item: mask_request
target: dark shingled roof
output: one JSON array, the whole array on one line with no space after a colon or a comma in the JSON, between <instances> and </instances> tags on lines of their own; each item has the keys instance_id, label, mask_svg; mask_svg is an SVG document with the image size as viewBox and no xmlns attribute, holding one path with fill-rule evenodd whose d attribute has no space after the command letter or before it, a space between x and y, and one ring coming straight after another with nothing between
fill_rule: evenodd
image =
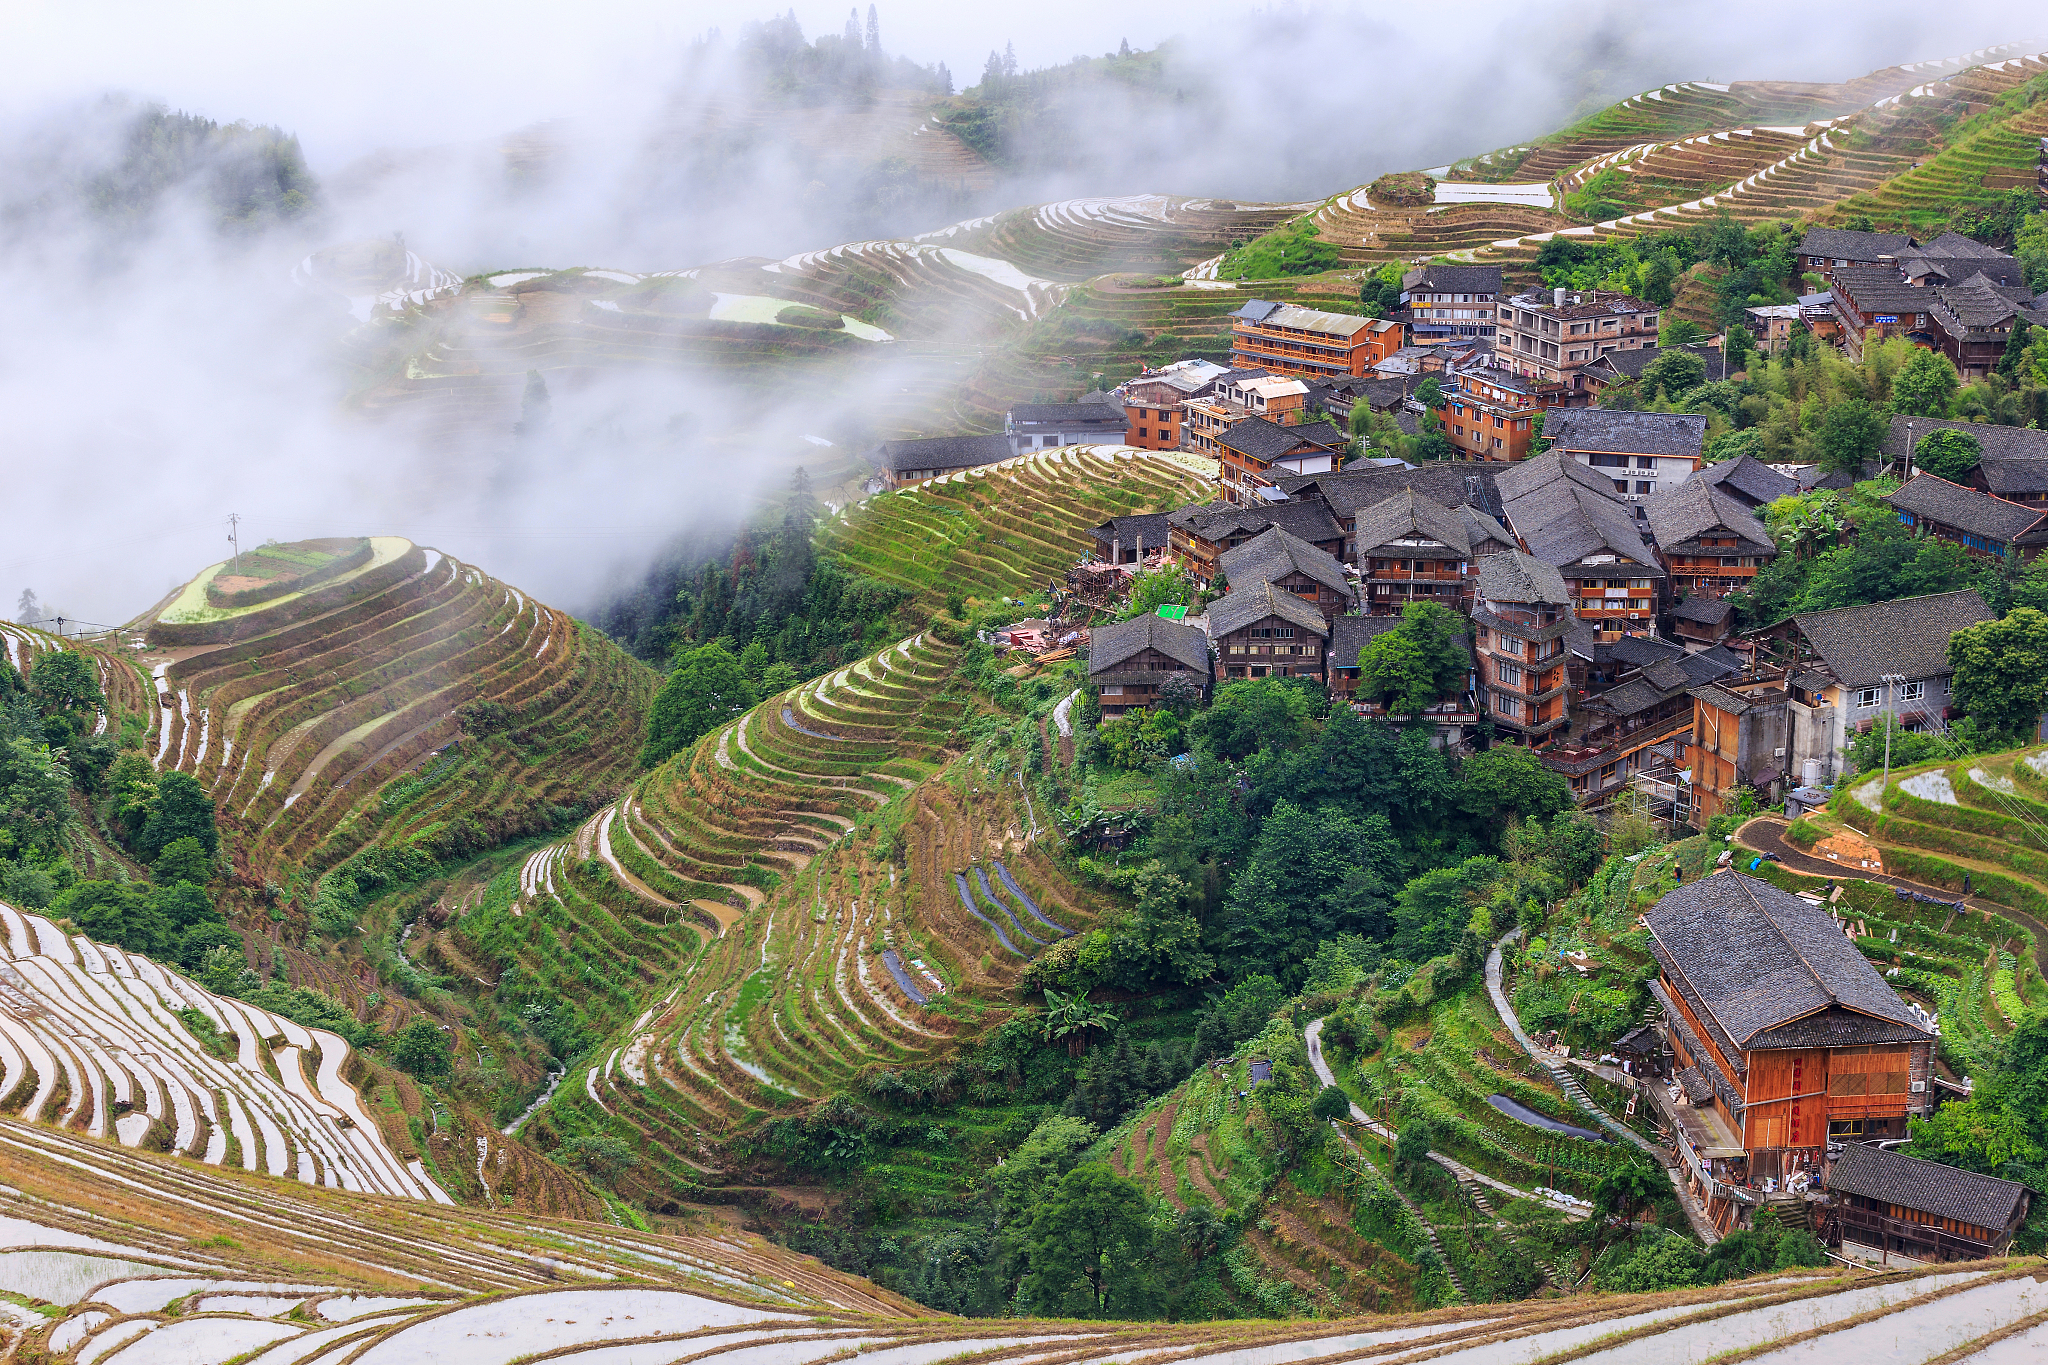
<instances>
[{"instance_id":1,"label":"dark shingled roof","mask_svg":"<svg viewBox=\"0 0 2048 1365\"><path fill-rule=\"evenodd\" d=\"M1878 1037L1862 1037L1857 1041L1919 1041L1931 1038L1870 962L1849 942L1828 912L1764 881L1725 870L1669 892L1643 918L1685 990L1738 1046L1748 1047L1759 1034L1836 1006L1868 1019Z\"/></svg>"},{"instance_id":2,"label":"dark shingled roof","mask_svg":"<svg viewBox=\"0 0 2048 1365\"><path fill-rule=\"evenodd\" d=\"M1219 439L1220 444L1255 459L1270 461L1304 449L1317 450L1341 449L1346 443L1346 437L1327 421L1286 428L1263 417L1251 417L1232 426Z\"/></svg>"},{"instance_id":3,"label":"dark shingled roof","mask_svg":"<svg viewBox=\"0 0 2048 1365\"><path fill-rule=\"evenodd\" d=\"M1991 492L1999 496L2048 493L2048 459L1980 459L1978 470Z\"/></svg>"},{"instance_id":4,"label":"dark shingled roof","mask_svg":"<svg viewBox=\"0 0 2048 1365\"><path fill-rule=\"evenodd\" d=\"M1357 668L1358 654L1372 639L1399 626L1404 618L1397 615L1376 615L1372 616L1341 616L1334 619L1328 648L1331 667ZM1470 634L1460 634L1454 642L1465 654L1469 666L1473 661Z\"/></svg>"},{"instance_id":5,"label":"dark shingled roof","mask_svg":"<svg viewBox=\"0 0 2048 1365\"><path fill-rule=\"evenodd\" d=\"M1095 628L1091 633L1088 670L1091 676L1111 669L1149 647L1205 675L1210 669L1210 660L1207 637L1198 627L1160 617L1155 613L1148 613L1129 620Z\"/></svg>"},{"instance_id":6,"label":"dark shingled roof","mask_svg":"<svg viewBox=\"0 0 2048 1365\"><path fill-rule=\"evenodd\" d=\"M1495 266L1431 264L1407 271L1402 278L1402 289L1406 292L1472 292L1500 294L1505 288L1503 268Z\"/></svg>"},{"instance_id":7,"label":"dark shingled roof","mask_svg":"<svg viewBox=\"0 0 2048 1365\"><path fill-rule=\"evenodd\" d=\"M1714 684L1708 684L1690 689L1691 695L1713 707L1729 714L1741 716L1760 703L1754 697L1733 692Z\"/></svg>"},{"instance_id":8,"label":"dark shingled roof","mask_svg":"<svg viewBox=\"0 0 2048 1365\"><path fill-rule=\"evenodd\" d=\"M1498 474L1496 484L1505 509L1511 518L1515 516L1513 505L1561 482L1572 482L1602 494L1611 501L1615 501L1612 479L1596 473L1559 450L1554 449L1510 466ZM1517 526L1526 535L1528 528Z\"/></svg>"},{"instance_id":9,"label":"dark shingled roof","mask_svg":"<svg viewBox=\"0 0 2048 1365\"><path fill-rule=\"evenodd\" d=\"M1887 266L1855 266L1835 269L1832 275L1837 291L1864 313L1898 315L1908 324L1912 315L1927 312L1936 300L1935 292L1913 286L1901 278L1895 268Z\"/></svg>"},{"instance_id":10,"label":"dark shingled roof","mask_svg":"<svg viewBox=\"0 0 2048 1365\"><path fill-rule=\"evenodd\" d=\"M1900 511L1997 542L2011 542L2033 529L2042 521L2042 511L2006 501L1984 492L1924 473L1918 473L1885 499Z\"/></svg>"},{"instance_id":11,"label":"dark shingled roof","mask_svg":"<svg viewBox=\"0 0 2048 1365\"><path fill-rule=\"evenodd\" d=\"M1355 525L1355 553L1361 558L1389 542L1405 539L1425 539L1440 543L1446 552L1435 557L1470 559L1473 522L1409 488L1398 493L1357 513ZM1433 557L1427 548L1400 546L1399 551L1405 557ZM1494 537L1504 539L1497 531Z\"/></svg>"},{"instance_id":12,"label":"dark shingled roof","mask_svg":"<svg viewBox=\"0 0 2048 1365\"><path fill-rule=\"evenodd\" d=\"M1320 636L1328 636L1330 629L1321 613L1298 596L1267 582L1259 582L1244 588L1231 591L1208 608L1210 637L1218 639L1270 616L1275 616Z\"/></svg>"},{"instance_id":13,"label":"dark shingled roof","mask_svg":"<svg viewBox=\"0 0 2048 1365\"><path fill-rule=\"evenodd\" d=\"M1665 577L1664 570L1646 545L1634 511L1614 496L1612 481L1556 450L1514 466L1498 479L1510 525L1525 539L1530 553L1559 568L1575 565L1589 556L1612 554L1631 563L1630 577Z\"/></svg>"},{"instance_id":14,"label":"dark shingled roof","mask_svg":"<svg viewBox=\"0 0 2048 1365\"><path fill-rule=\"evenodd\" d=\"M1151 514L1139 514L1115 517L1095 528L1090 534L1100 545L1106 547L1114 541L1127 550L1134 549L1141 538L1148 550L1164 550L1168 547L1170 530L1168 515L1163 513Z\"/></svg>"},{"instance_id":15,"label":"dark shingled roof","mask_svg":"<svg viewBox=\"0 0 2048 1365\"><path fill-rule=\"evenodd\" d=\"M2048 431L2019 427L1895 415L1890 420L1880 451L1885 460L1898 461L1907 449L1909 428L1912 443L1916 444L1938 428L1962 430L1978 442L1985 460L2029 460L2048 459Z\"/></svg>"},{"instance_id":16,"label":"dark shingled roof","mask_svg":"<svg viewBox=\"0 0 2048 1365\"><path fill-rule=\"evenodd\" d=\"M1732 549L1723 548L1720 553L1772 557L1778 551L1767 530L1747 506L1709 484L1688 480L1667 492L1650 498L1646 504L1647 519L1658 547L1668 554L1694 552L1702 535L1732 533L1740 542Z\"/></svg>"},{"instance_id":17,"label":"dark shingled roof","mask_svg":"<svg viewBox=\"0 0 2048 1365\"><path fill-rule=\"evenodd\" d=\"M1895 673L1913 681L1948 675L1947 649L1950 636L1957 631L1995 618L1975 589L1963 590L1798 615L1793 620L1841 684L1851 687L1876 686L1885 674Z\"/></svg>"},{"instance_id":18,"label":"dark shingled roof","mask_svg":"<svg viewBox=\"0 0 2048 1365\"><path fill-rule=\"evenodd\" d=\"M1737 458L1702 467L1689 476L1691 480L1707 484L1738 498L1751 507L1761 506L1799 491L1795 481L1747 453Z\"/></svg>"},{"instance_id":19,"label":"dark shingled roof","mask_svg":"<svg viewBox=\"0 0 2048 1365\"><path fill-rule=\"evenodd\" d=\"M1448 461L1427 463L1412 469L1365 469L1326 474L1288 476L1276 480L1277 486L1294 500L1323 502L1338 519L1348 522L1362 509L1375 505L1407 488L1445 507L1469 505L1495 517L1503 510L1495 482L1511 467L1495 462Z\"/></svg>"},{"instance_id":20,"label":"dark shingled roof","mask_svg":"<svg viewBox=\"0 0 2048 1365\"><path fill-rule=\"evenodd\" d=\"M1553 447L1570 452L1595 452L1700 457L1704 450L1707 422L1705 415L1661 413L1584 408L1551 413L1543 435L1552 439Z\"/></svg>"},{"instance_id":21,"label":"dark shingled roof","mask_svg":"<svg viewBox=\"0 0 2048 1365\"><path fill-rule=\"evenodd\" d=\"M1271 582L1297 571L1348 597L1354 593L1338 561L1327 552L1279 527L1274 527L1218 556L1217 563L1234 589L1247 587L1256 582Z\"/></svg>"},{"instance_id":22,"label":"dark shingled roof","mask_svg":"<svg viewBox=\"0 0 2048 1365\"><path fill-rule=\"evenodd\" d=\"M882 442L876 449L875 456L880 465L895 473L928 469L942 471L982 466L1011 458L1014 453L1008 437L1001 435L955 436Z\"/></svg>"},{"instance_id":23,"label":"dark shingled roof","mask_svg":"<svg viewBox=\"0 0 2048 1365\"><path fill-rule=\"evenodd\" d=\"M1692 594L1672 606L1668 614L1674 619L1689 621L1711 626L1723 624L1733 615L1735 608L1727 599L1710 598L1700 594Z\"/></svg>"},{"instance_id":24,"label":"dark shingled roof","mask_svg":"<svg viewBox=\"0 0 2048 1365\"><path fill-rule=\"evenodd\" d=\"M1220 503L1194 505L1166 514L1170 525L1184 528L1202 540L1218 543L1234 535L1256 535L1271 527L1278 526L1309 542L1342 540L1343 529L1323 506L1316 502L1303 500L1286 502L1258 507L1238 507Z\"/></svg>"},{"instance_id":25,"label":"dark shingled roof","mask_svg":"<svg viewBox=\"0 0 2048 1365\"><path fill-rule=\"evenodd\" d=\"M1801 256L1817 256L1835 259L1871 261L1884 256L1895 256L1914 245L1913 239L1907 234L1876 233L1824 227L1812 227L1803 237L1797 249Z\"/></svg>"},{"instance_id":26,"label":"dark shingled roof","mask_svg":"<svg viewBox=\"0 0 2048 1365\"><path fill-rule=\"evenodd\" d=\"M1555 567L1521 551L1507 551L1488 556L1480 561L1478 580L1478 594L1490 602L1567 604L1571 599L1568 588Z\"/></svg>"},{"instance_id":27,"label":"dark shingled roof","mask_svg":"<svg viewBox=\"0 0 2048 1365\"><path fill-rule=\"evenodd\" d=\"M1863 1143L1850 1143L1830 1170L1827 1183L1830 1192L1861 1196L2001 1233L2017 1216L2027 1195L2026 1186Z\"/></svg>"}]
</instances>

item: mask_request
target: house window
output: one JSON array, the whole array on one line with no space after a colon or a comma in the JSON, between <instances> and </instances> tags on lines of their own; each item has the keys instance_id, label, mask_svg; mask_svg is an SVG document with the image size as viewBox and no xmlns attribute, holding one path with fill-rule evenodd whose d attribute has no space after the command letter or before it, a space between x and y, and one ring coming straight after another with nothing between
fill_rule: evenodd
<instances>
[{"instance_id":1,"label":"house window","mask_svg":"<svg viewBox=\"0 0 2048 1365\"><path fill-rule=\"evenodd\" d=\"M1496 664L1499 681L1505 685L1518 686L1522 683L1523 670L1515 665L1502 662Z\"/></svg>"},{"instance_id":2,"label":"house window","mask_svg":"<svg viewBox=\"0 0 2048 1365\"><path fill-rule=\"evenodd\" d=\"M1507 695L1496 694L1495 701L1495 708L1501 715L1511 717L1519 717L1522 713L1522 702L1518 699Z\"/></svg>"},{"instance_id":3,"label":"house window","mask_svg":"<svg viewBox=\"0 0 2048 1365\"><path fill-rule=\"evenodd\" d=\"M1898 700L1909 702L1923 702L1925 697L1925 681L1906 682L1898 688Z\"/></svg>"},{"instance_id":4,"label":"house window","mask_svg":"<svg viewBox=\"0 0 2048 1365\"><path fill-rule=\"evenodd\" d=\"M1648 494L1654 491L1654 482L1650 480L1635 480L1635 492L1638 494Z\"/></svg>"},{"instance_id":5,"label":"house window","mask_svg":"<svg viewBox=\"0 0 2048 1365\"><path fill-rule=\"evenodd\" d=\"M1855 696L1855 704L1858 709L1865 709L1875 707L1881 703L1882 689L1874 687L1865 687L1857 690Z\"/></svg>"}]
</instances>

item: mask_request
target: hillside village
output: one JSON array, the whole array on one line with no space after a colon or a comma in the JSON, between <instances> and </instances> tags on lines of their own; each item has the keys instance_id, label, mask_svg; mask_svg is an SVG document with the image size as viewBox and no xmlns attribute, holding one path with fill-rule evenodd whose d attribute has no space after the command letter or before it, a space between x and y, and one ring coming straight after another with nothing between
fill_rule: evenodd
<instances>
[{"instance_id":1,"label":"hillside village","mask_svg":"<svg viewBox=\"0 0 2048 1365\"><path fill-rule=\"evenodd\" d=\"M1451 1362L1880 1351L1902 1361L1993 1365L2048 1340L2038 1258L2048 1243L2048 229L2048 57L2002 47L1839 84L1666 85L1536 141L1301 204L1076 199L894 241L667 273L418 270L433 286L364 298L342 353L374 376L350 403L388 412L431 388L444 435L564 367L661 362L806 378L830 407L880 347L916 342L886 414L832 428L730 541L584 621L442 550L388 534L241 545L119 626L83 632L24 598L0 645L0 1358L114 1365L556 1359L1226 1361L1428 1353ZM993 53L978 95L955 97L942 66L880 109L932 108L948 167L995 138L1004 86L1045 93ZM822 52L865 81L887 70L874 9L813 47L787 17L770 34L792 70ZM944 352L965 317L997 340L962 387Z\"/></svg>"}]
</instances>

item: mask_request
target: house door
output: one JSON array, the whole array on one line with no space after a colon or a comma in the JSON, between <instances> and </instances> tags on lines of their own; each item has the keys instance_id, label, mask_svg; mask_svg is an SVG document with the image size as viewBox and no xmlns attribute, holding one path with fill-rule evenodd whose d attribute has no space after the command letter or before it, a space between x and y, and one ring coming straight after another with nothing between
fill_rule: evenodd
<instances>
[{"instance_id":1,"label":"house door","mask_svg":"<svg viewBox=\"0 0 2048 1365\"><path fill-rule=\"evenodd\" d=\"M1261 678L1266 677L1269 671L1268 666L1258 665L1250 666L1249 672L1249 676L1253 678Z\"/></svg>"}]
</instances>

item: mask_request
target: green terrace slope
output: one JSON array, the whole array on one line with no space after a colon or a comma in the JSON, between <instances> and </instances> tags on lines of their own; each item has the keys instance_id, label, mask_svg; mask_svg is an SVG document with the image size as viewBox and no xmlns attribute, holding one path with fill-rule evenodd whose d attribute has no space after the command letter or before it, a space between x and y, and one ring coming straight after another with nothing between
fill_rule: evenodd
<instances>
[{"instance_id":1,"label":"green terrace slope","mask_svg":"<svg viewBox=\"0 0 2048 1365\"><path fill-rule=\"evenodd\" d=\"M628 1180L663 1200L705 1176L715 1140L851 1088L866 1068L919 1063L1007 1015L1017 974L1041 946L1092 924L1109 907L1100 893L1077 886L1041 840L1049 813L1034 808L1013 774L991 774L963 755L982 709L971 678L960 676L961 626L943 616L928 630L766 701L638 780L569 839L542 849L488 886L480 903L421 949L462 977L506 973L548 989L600 1045L587 1052L527 1133L543 1145L604 1132L632 1143L642 1165ZM1167 508L1201 495L1202 480L1173 460L1072 450L868 500L831 524L820 546L862 572L912 587L925 596L1019 594L1071 564L1089 527L1113 512Z\"/></svg>"},{"instance_id":2,"label":"green terrace slope","mask_svg":"<svg viewBox=\"0 0 2048 1365\"><path fill-rule=\"evenodd\" d=\"M305 591L242 608L212 607L203 591L222 566L212 567L143 623L160 704L144 743L159 769L190 772L211 792L245 886L272 883L307 901L313 879L372 845L435 860L465 857L510 837L548 830L615 790L631 770L656 677L598 633L468 565L400 539L379 537L368 563Z\"/></svg>"},{"instance_id":3,"label":"green terrace slope","mask_svg":"<svg viewBox=\"0 0 2048 1365\"><path fill-rule=\"evenodd\" d=\"M943 1359L1156 1365L1299 1359L1371 1360L1420 1352L1445 1365L1482 1365L1505 1358L1626 1362L1758 1355L1772 1361L1815 1350L1913 1365L1938 1360L1985 1365L2047 1336L2037 1263L2017 1260L1879 1274L1800 1271L1707 1288L1297 1321L1226 1321L1185 1324L943 1318L852 1276L709 1223L667 1223L661 1231L436 1207L199 1171L74 1137L0 1121L0 1253L10 1268L10 1297L0 1301L0 1348L27 1360L77 1359L136 1365L157 1360L250 1359L374 1365L440 1359L495 1365L536 1357L592 1365L627 1359L805 1363L858 1356L905 1363Z\"/></svg>"},{"instance_id":4,"label":"green terrace slope","mask_svg":"<svg viewBox=\"0 0 2048 1365\"><path fill-rule=\"evenodd\" d=\"M1211 496L1216 465L1199 457L1157 454L1121 447L1083 445L1014 458L989 467L920 482L911 488L876 495L848 509L820 528L819 546L849 570L914 592L925 609L942 603L949 594L986 597L1018 594L1064 572L1094 545L1087 532L1110 517L1166 510Z\"/></svg>"}]
</instances>

